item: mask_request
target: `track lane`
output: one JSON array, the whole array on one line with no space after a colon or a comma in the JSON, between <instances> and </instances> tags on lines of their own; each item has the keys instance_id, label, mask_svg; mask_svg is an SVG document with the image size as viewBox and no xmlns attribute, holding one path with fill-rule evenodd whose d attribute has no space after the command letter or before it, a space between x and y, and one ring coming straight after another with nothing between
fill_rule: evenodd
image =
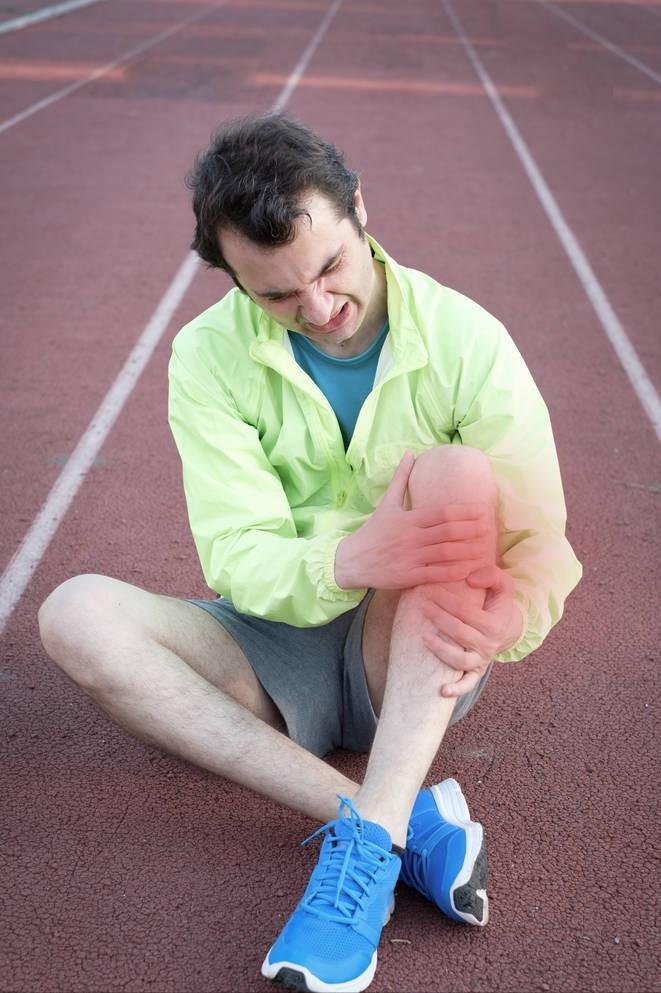
<instances>
[{"instance_id":1,"label":"track lane","mask_svg":"<svg viewBox=\"0 0 661 993\"><path fill-rule=\"evenodd\" d=\"M17 16L0 20L0 35L28 28L43 21L62 16L73 11L103 1L101 0L65 0L63 2L35 8L29 3L27 10ZM14 13L21 7L14 2L12 6Z\"/></svg>"},{"instance_id":2,"label":"track lane","mask_svg":"<svg viewBox=\"0 0 661 993\"><path fill-rule=\"evenodd\" d=\"M23 593L58 527L73 501L84 478L95 463L106 438L168 324L174 309L185 293L199 268L199 261L193 252L188 252L149 321L73 452L6 570L0 577L0 633ZM273 105L273 112L281 112L286 106L343 0L334 0Z\"/></svg>"},{"instance_id":3,"label":"track lane","mask_svg":"<svg viewBox=\"0 0 661 993\"><path fill-rule=\"evenodd\" d=\"M88 51L85 45L83 60L72 62L61 56L55 60L25 62L25 59L5 60L0 67L0 74L16 82L26 82L32 87L38 79L40 90L52 89L0 121L0 134L23 123L34 115L77 92L82 88L95 82L108 83L127 80L129 66L154 47L162 44L188 26L214 13L225 4L226 0L215 0L172 25L167 26L111 59L96 66L88 60ZM65 85L53 90L52 85L55 80L69 80Z\"/></svg>"},{"instance_id":4,"label":"track lane","mask_svg":"<svg viewBox=\"0 0 661 993\"><path fill-rule=\"evenodd\" d=\"M646 17L646 11L642 9L640 19L631 17L631 5L595 4L580 5L570 4L571 8L545 0L534 0L555 16L562 18L578 32L589 39L588 43L576 43L575 47L586 51L607 52L613 57L621 59L657 85L661 84L661 45L654 37L655 33Z\"/></svg>"},{"instance_id":5,"label":"track lane","mask_svg":"<svg viewBox=\"0 0 661 993\"><path fill-rule=\"evenodd\" d=\"M543 209L568 258L592 306L602 328L626 373L635 394L646 414L659 441L661 441L661 400L625 330L574 232L568 223L535 159L503 101L502 97L469 39L451 0L443 0L444 9L457 35L461 39L466 55L475 71Z\"/></svg>"},{"instance_id":6,"label":"track lane","mask_svg":"<svg viewBox=\"0 0 661 993\"><path fill-rule=\"evenodd\" d=\"M640 83L634 70L617 59L569 48L577 35L569 24L549 17L539 4L509 5L494 32L501 41L509 31L522 42L516 59L506 45L494 48L485 64L497 87L519 85L523 79L536 86L540 98L535 102L513 104L507 96L502 97L562 208L653 384L661 384L661 349L654 328L661 320L656 259L661 251L661 233L651 206L658 198L659 127L661 104L627 99L627 94L638 94ZM468 35L483 36L490 19L487 6L473 0L460 0L456 4Z\"/></svg>"},{"instance_id":7,"label":"track lane","mask_svg":"<svg viewBox=\"0 0 661 993\"><path fill-rule=\"evenodd\" d=\"M261 37L245 39L238 55L232 35L177 37L133 68L130 80L110 91L95 86L45 113L50 135L47 156L33 154L42 127L34 119L5 136L5 152L22 165L8 175L5 187L5 214L10 230L24 231L26 191L30 193L31 212L40 219L38 238L26 236L5 261L4 341L7 355L0 408L5 426L22 458L18 461L8 451L3 461L3 502L9 522L0 539L0 559L3 571L120 368L184 256L193 229L183 178L195 149L203 147L219 117L268 106L277 98L279 86L253 91L249 80L261 64L267 37L280 41L271 61L287 75L319 24L317 12L304 12L291 28L275 8L261 23ZM223 9L222 28L252 25L251 14ZM198 62L206 53L214 53L215 63Z\"/></svg>"}]
</instances>

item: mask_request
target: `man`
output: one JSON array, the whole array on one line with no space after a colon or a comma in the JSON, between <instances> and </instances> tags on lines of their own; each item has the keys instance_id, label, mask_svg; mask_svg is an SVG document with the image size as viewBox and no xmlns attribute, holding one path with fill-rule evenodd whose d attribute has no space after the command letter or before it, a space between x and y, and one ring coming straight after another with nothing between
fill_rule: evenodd
<instances>
[{"instance_id":1,"label":"man","mask_svg":"<svg viewBox=\"0 0 661 993\"><path fill-rule=\"evenodd\" d=\"M363 991L373 979L381 930L392 912L397 879L416 888L453 920L484 926L488 918L485 839L454 779L420 789L447 728L467 714L484 688L494 661L519 661L541 645L583 572L565 536L566 511L548 409L505 327L475 303L419 272L398 265L365 230L367 215L358 179L334 147L282 114L233 122L219 130L188 176L197 223L193 247L209 265L229 272L237 287L179 332L172 345L169 420L181 458L190 524L207 584L219 597L188 601L149 593L108 577L78 576L61 585L43 604L39 617L43 642L51 657L118 722L141 738L326 823L320 857L305 893L263 962L262 974L303 990ZM370 754L364 782L353 783L321 759L337 746Z\"/></svg>"}]
</instances>

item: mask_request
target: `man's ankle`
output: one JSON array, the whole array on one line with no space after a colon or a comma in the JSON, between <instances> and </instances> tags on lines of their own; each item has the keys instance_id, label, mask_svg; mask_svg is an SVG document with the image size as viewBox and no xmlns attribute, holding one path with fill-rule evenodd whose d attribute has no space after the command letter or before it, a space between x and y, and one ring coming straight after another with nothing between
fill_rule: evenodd
<instances>
[{"instance_id":1,"label":"man's ankle","mask_svg":"<svg viewBox=\"0 0 661 993\"><path fill-rule=\"evenodd\" d=\"M354 799L354 806L363 819L378 824L387 831L391 839L392 844L403 850L406 845L408 823L410 811L406 812L404 819L401 811L389 809L384 805L370 803L369 800L361 801L360 789Z\"/></svg>"}]
</instances>

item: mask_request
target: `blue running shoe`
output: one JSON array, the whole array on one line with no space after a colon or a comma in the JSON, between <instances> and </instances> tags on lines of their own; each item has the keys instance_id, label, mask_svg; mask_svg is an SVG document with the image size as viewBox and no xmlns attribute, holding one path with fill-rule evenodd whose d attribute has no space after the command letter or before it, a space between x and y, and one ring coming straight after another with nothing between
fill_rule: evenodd
<instances>
[{"instance_id":1,"label":"blue running shoe","mask_svg":"<svg viewBox=\"0 0 661 993\"><path fill-rule=\"evenodd\" d=\"M387 923L394 908L394 890L401 867L401 858L391 852L391 840L387 831L379 825L361 818L350 800L339 795L339 817L320 828L301 844L306 844L322 832L326 832L319 858L302 899L267 955L261 968L261 974L300 991L361 993L371 983L376 969L378 944L383 926ZM343 814L346 806L350 814Z\"/></svg>"},{"instance_id":2,"label":"blue running shoe","mask_svg":"<svg viewBox=\"0 0 661 993\"><path fill-rule=\"evenodd\" d=\"M420 791L414 805L409 824L406 848L402 865L401 880L420 892L439 907L446 916L457 921L482 926L488 923L487 864L484 830L481 824L471 821L467 804L459 785L454 779L447 779L439 784Z\"/></svg>"}]
</instances>

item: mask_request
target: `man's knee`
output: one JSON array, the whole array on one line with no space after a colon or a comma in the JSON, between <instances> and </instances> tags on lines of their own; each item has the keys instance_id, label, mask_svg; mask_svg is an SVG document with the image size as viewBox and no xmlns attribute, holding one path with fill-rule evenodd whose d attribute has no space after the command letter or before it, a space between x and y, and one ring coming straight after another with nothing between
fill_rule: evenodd
<instances>
[{"instance_id":1,"label":"man's knee","mask_svg":"<svg viewBox=\"0 0 661 993\"><path fill-rule=\"evenodd\" d=\"M45 600L38 611L38 621L41 640L47 653L68 675L85 688L89 688L98 681L99 673L96 664L97 650L108 637L108 621L111 608L111 598L109 594L106 577L92 574L84 574L72 578L59 585Z\"/></svg>"},{"instance_id":2,"label":"man's knee","mask_svg":"<svg viewBox=\"0 0 661 993\"><path fill-rule=\"evenodd\" d=\"M463 480L496 483L489 458L479 449L469 446L448 444L434 447L423 452L417 456L412 472L412 476L427 478L432 476L436 478L438 474L456 476Z\"/></svg>"},{"instance_id":3,"label":"man's knee","mask_svg":"<svg viewBox=\"0 0 661 993\"><path fill-rule=\"evenodd\" d=\"M445 504L451 502L482 503L488 506L495 506L497 499L497 486L489 458L480 450L469 446L457 445L437 446L422 453L417 457L408 484L413 506L418 506L425 501L442 499Z\"/></svg>"}]
</instances>

